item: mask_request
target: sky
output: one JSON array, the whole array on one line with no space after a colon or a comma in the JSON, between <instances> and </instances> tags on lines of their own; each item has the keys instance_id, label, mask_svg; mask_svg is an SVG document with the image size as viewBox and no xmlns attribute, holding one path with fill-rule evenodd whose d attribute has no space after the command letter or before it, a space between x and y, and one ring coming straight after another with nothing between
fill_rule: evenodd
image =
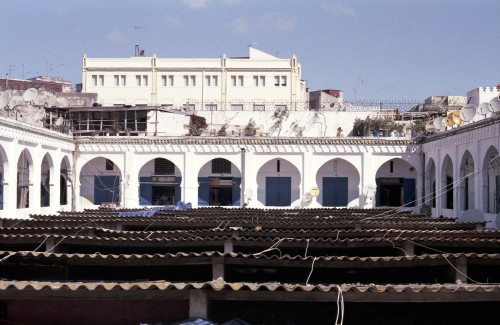
<instances>
[{"instance_id":1,"label":"sky","mask_svg":"<svg viewBox=\"0 0 500 325\"><path fill-rule=\"evenodd\" d=\"M294 53L302 67L302 76L311 91L325 89L339 89L344 91L344 97L351 100L392 100L421 101L432 95L466 95L467 91L480 87L494 86L500 83L500 0L232 0L0 0L0 73L11 78L28 78L38 75L61 77L76 84L81 82L82 56L120 58L133 56L136 43L145 51L146 56L156 55L163 58L217 58L225 54L229 57L248 56L248 45L281 58L290 58Z\"/></svg>"}]
</instances>

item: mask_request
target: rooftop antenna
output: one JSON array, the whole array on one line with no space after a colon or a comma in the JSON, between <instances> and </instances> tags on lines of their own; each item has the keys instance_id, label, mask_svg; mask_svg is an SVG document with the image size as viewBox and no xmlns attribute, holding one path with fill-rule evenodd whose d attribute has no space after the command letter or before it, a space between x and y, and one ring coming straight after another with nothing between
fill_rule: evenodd
<instances>
[{"instance_id":1,"label":"rooftop antenna","mask_svg":"<svg viewBox=\"0 0 500 325\"><path fill-rule=\"evenodd\" d=\"M55 123L56 126L61 126L63 124L64 120L64 119L62 116L58 118Z\"/></svg>"},{"instance_id":2,"label":"rooftop antenna","mask_svg":"<svg viewBox=\"0 0 500 325\"><path fill-rule=\"evenodd\" d=\"M36 113L33 118L36 122L38 122L42 120L45 116L45 110L44 108L40 108Z\"/></svg>"}]
</instances>

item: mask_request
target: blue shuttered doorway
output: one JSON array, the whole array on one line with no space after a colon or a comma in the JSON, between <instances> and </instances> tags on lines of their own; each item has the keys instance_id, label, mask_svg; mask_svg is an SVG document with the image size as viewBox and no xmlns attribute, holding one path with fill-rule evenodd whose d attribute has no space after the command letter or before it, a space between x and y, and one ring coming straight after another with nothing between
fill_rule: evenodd
<instances>
[{"instance_id":1,"label":"blue shuttered doorway","mask_svg":"<svg viewBox=\"0 0 500 325\"><path fill-rule=\"evenodd\" d=\"M120 180L119 176L94 176L94 204L99 205L104 202L120 202Z\"/></svg>"},{"instance_id":2,"label":"blue shuttered doorway","mask_svg":"<svg viewBox=\"0 0 500 325\"><path fill-rule=\"evenodd\" d=\"M140 177L140 181L139 192L140 195L139 202L140 205L152 205L152 178L150 177Z\"/></svg>"},{"instance_id":3,"label":"blue shuttered doorway","mask_svg":"<svg viewBox=\"0 0 500 325\"><path fill-rule=\"evenodd\" d=\"M240 206L241 198L241 187L240 189L241 182L241 178L234 177L232 181L233 181L232 196L233 206Z\"/></svg>"},{"instance_id":4,"label":"blue shuttered doorway","mask_svg":"<svg viewBox=\"0 0 500 325\"><path fill-rule=\"evenodd\" d=\"M291 177L266 177L266 206L291 206Z\"/></svg>"},{"instance_id":5,"label":"blue shuttered doorway","mask_svg":"<svg viewBox=\"0 0 500 325\"><path fill-rule=\"evenodd\" d=\"M199 177L198 180L199 185L198 190L198 205L201 206L208 206L209 204L209 178L207 177Z\"/></svg>"},{"instance_id":6,"label":"blue shuttered doorway","mask_svg":"<svg viewBox=\"0 0 500 325\"><path fill-rule=\"evenodd\" d=\"M405 178L403 181L404 201L405 206L408 207L414 207L415 203L416 195L415 196L416 183L415 179L411 178Z\"/></svg>"},{"instance_id":7,"label":"blue shuttered doorway","mask_svg":"<svg viewBox=\"0 0 500 325\"><path fill-rule=\"evenodd\" d=\"M348 177L323 177L323 206L332 207L347 206L348 202Z\"/></svg>"}]
</instances>

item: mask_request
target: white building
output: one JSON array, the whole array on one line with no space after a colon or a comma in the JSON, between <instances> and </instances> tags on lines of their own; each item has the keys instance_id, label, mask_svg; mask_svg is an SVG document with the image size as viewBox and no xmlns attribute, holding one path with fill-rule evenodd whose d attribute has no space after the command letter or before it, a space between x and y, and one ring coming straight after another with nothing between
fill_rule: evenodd
<instances>
[{"instance_id":1,"label":"white building","mask_svg":"<svg viewBox=\"0 0 500 325\"><path fill-rule=\"evenodd\" d=\"M102 106L125 105L140 105L181 107L199 111L232 110L236 111L249 110L257 111L282 107L293 110L302 110L307 108L306 82L301 79L301 67L295 55L288 59L282 59L249 47L249 57L233 57L224 56L214 59L181 59L149 57L113 58L90 58L84 55L83 60L82 92L97 93L99 102Z\"/></svg>"}]
</instances>

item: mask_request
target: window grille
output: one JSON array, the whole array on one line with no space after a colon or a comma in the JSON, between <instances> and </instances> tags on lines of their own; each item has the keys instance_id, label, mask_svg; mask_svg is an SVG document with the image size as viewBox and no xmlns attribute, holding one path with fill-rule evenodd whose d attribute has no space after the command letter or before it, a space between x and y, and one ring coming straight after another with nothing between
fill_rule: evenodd
<instances>
[{"instance_id":1,"label":"window grille","mask_svg":"<svg viewBox=\"0 0 500 325\"><path fill-rule=\"evenodd\" d=\"M212 161L212 173L217 174L230 174L231 172L231 162L225 159L221 158L217 158Z\"/></svg>"}]
</instances>

